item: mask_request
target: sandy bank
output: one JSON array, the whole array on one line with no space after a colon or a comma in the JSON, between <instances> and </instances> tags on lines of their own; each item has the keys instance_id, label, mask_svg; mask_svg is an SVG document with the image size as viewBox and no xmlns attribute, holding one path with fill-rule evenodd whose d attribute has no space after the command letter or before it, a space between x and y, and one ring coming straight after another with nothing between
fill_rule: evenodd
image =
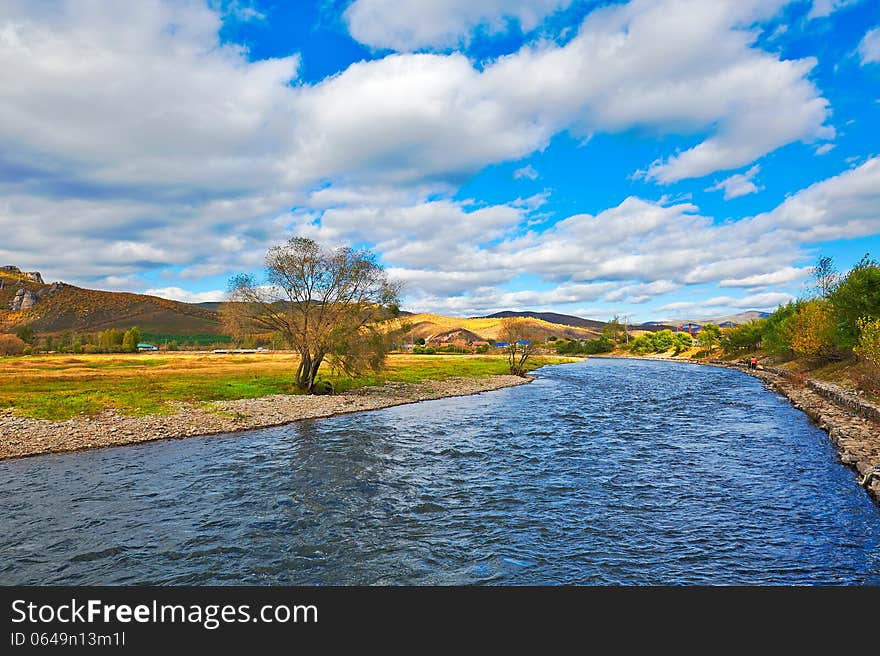
<instances>
[{"instance_id":1,"label":"sandy bank","mask_svg":"<svg viewBox=\"0 0 880 656\"><path fill-rule=\"evenodd\" d=\"M469 395L530 382L533 379L507 375L498 375L484 378L457 378L419 383L389 383L380 387L367 387L332 396L280 395L230 401L220 401L198 406L180 403L175 414L131 417L106 411L92 417L78 417L66 421L56 422L15 416L11 409L0 411L0 459L123 445L152 441L248 430L284 424L295 421L376 409L439 398Z\"/></svg>"}]
</instances>

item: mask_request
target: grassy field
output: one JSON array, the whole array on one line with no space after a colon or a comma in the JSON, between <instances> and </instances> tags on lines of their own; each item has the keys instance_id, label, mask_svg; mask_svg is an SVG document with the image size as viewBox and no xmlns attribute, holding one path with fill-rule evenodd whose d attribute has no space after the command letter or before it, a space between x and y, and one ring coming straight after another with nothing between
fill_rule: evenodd
<instances>
[{"instance_id":1,"label":"grassy field","mask_svg":"<svg viewBox=\"0 0 880 656\"><path fill-rule=\"evenodd\" d=\"M173 401L204 402L296 393L294 383L295 355L281 353L225 355L181 352L162 354L62 355L0 358L0 407L13 407L20 415L61 421L79 414L92 414L111 408L128 415L159 414L173 412ZM322 370L322 378L332 380L339 391L388 381L417 382L461 376L469 377L508 373L504 356L440 355L431 356L391 355L386 371L354 379L335 375L327 368ZM548 364L571 361L565 358L543 356L528 362L531 369Z\"/></svg>"}]
</instances>

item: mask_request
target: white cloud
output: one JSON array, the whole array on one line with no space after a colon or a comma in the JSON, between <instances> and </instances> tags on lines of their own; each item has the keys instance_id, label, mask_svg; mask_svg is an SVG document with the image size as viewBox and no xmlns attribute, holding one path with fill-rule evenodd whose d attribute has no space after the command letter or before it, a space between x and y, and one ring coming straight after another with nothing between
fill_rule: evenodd
<instances>
[{"instance_id":1,"label":"white cloud","mask_svg":"<svg viewBox=\"0 0 880 656\"><path fill-rule=\"evenodd\" d=\"M705 191L724 191L724 199L727 200L758 192L760 190L752 180L760 170L760 166L756 165L745 172L741 174L735 174L707 188Z\"/></svg>"},{"instance_id":2,"label":"white cloud","mask_svg":"<svg viewBox=\"0 0 880 656\"><path fill-rule=\"evenodd\" d=\"M203 6L146 0L132 9L118 5L64 3L47 18L25 2L9 4L0 18L0 83L5 93L0 109L0 139L5 157L61 182L98 184L145 195L233 196L286 188L396 186L451 188L490 163L516 160L546 146L554 135L569 128L580 136L638 128L661 133L710 132L705 142L648 168L647 177L665 183L740 166L788 142L829 137L834 132L824 124L828 105L807 77L814 60L782 60L755 47L751 24L773 16L781 1L731 0L716 3L637 0L594 10L565 46L541 41L478 68L462 54L400 54L358 63L316 84L294 84L299 56L251 62L243 48L219 42L220 16Z\"/></svg>"},{"instance_id":3,"label":"white cloud","mask_svg":"<svg viewBox=\"0 0 880 656\"><path fill-rule=\"evenodd\" d=\"M72 282L132 280L149 268L180 271L156 291L180 296L179 280L259 268L266 247L293 230L335 243L372 243L421 306L465 310L545 303L591 303L609 295L641 303L683 284L747 279L799 263L804 242L877 233L877 160L794 195L774 211L732 224L717 224L689 202L658 202L632 197L599 213L573 215L540 232L529 225L547 194L490 206L450 199L464 179L492 163L518 160L544 147L562 130L583 138L597 131L697 135L694 147L652 165L645 175L661 183L747 166L757 157L790 142L830 138L827 102L808 78L814 60L784 60L755 46L755 25L772 17L782 3L753 0L705 2L635 0L594 9L568 43L534 42L507 56L475 64L462 54L400 54L358 63L318 83L297 82L298 56L252 62L244 48L219 42L220 15L201 4L148 0L130 5L60 2L49 12L25 1L4 3L0 21L0 169L29 172L0 189L0 260L42 270ZM553 292L501 290L526 272L554 286Z\"/></svg>"},{"instance_id":4,"label":"white cloud","mask_svg":"<svg viewBox=\"0 0 880 656\"><path fill-rule=\"evenodd\" d=\"M794 299L793 295L785 293L765 293L739 298L724 296L718 296L703 300L674 302L655 308L659 312L673 312L680 314L687 312L694 314L708 315L726 311L729 309L770 311Z\"/></svg>"},{"instance_id":5,"label":"white cloud","mask_svg":"<svg viewBox=\"0 0 880 656\"><path fill-rule=\"evenodd\" d=\"M862 65L870 63L880 63L880 27L876 27L868 31L862 39L858 47L858 51Z\"/></svg>"},{"instance_id":6,"label":"white cloud","mask_svg":"<svg viewBox=\"0 0 880 656\"><path fill-rule=\"evenodd\" d=\"M177 287L171 287L148 289L143 292L144 294L189 303L216 302L226 300L226 294L223 290L218 290L202 292L193 292Z\"/></svg>"},{"instance_id":7,"label":"white cloud","mask_svg":"<svg viewBox=\"0 0 880 656\"><path fill-rule=\"evenodd\" d=\"M776 271L748 276L741 278L730 278L724 279L718 282L718 287L762 287L785 284L798 281L810 275L810 268L785 267Z\"/></svg>"},{"instance_id":8,"label":"white cloud","mask_svg":"<svg viewBox=\"0 0 880 656\"><path fill-rule=\"evenodd\" d=\"M523 179L536 180L539 176L538 171L531 165L524 166L526 167L519 168L514 171L513 176L516 179Z\"/></svg>"},{"instance_id":9,"label":"white cloud","mask_svg":"<svg viewBox=\"0 0 880 656\"><path fill-rule=\"evenodd\" d=\"M835 148L835 144L830 143L826 143L819 146L815 149L815 153L820 156L828 153Z\"/></svg>"},{"instance_id":10,"label":"white cloud","mask_svg":"<svg viewBox=\"0 0 880 656\"><path fill-rule=\"evenodd\" d=\"M838 10L857 3L861 0L813 0L811 8L807 16L808 19L812 19L826 17Z\"/></svg>"},{"instance_id":11,"label":"white cloud","mask_svg":"<svg viewBox=\"0 0 880 656\"><path fill-rule=\"evenodd\" d=\"M356 0L345 10L344 17L352 36L359 41L374 48L407 51L429 48L447 48L468 42L470 33L478 27L490 33L507 32L513 19L525 33L535 28L550 14L571 4L571 0L442 0Z\"/></svg>"}]
</instances>

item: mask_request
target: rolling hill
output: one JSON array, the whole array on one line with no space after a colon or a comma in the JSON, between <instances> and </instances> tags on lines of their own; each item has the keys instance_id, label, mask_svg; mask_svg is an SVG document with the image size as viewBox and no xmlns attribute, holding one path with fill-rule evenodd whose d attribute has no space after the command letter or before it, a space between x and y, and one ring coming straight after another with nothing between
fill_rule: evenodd
<instances>
[{"instance_id":1,"label":"rolling hill","mask_svg":"<svg viewBox=\"0 0 880 656\"><path fill-rule=\"evenodd\" d=\"M503 319L514 315L494 316L478 318L457 318L425 313L407 316L406 321L412 326L407 338L415 339L422 338L430 341L455 333L460 333L460 337L468 341L479 340L497 340L501 329ZM535 317L523 317L529 322L537 337L542 340L554 336L558 338L589 339L600 336L602 323L597 321L598 328L588 328L554 323Z\"/></svg>"},{"instance_id":2,"label":"rolling hill","mask_svg":"<svg viewBox=\"0 0 880 656\"><path fill-rule=\"evenodd\" d=\"M185 335L192 334L219 334L223 331L216 311L158 297L124 292L112 292L86 289L62 283L45 284L39 274L22 272L14 267L0 268L0 332L7 332L26 326L40 334L55 334L67 331L96 332L111 328L126 328L137 325L143 332Z\"/></svg>"}]
</instances>

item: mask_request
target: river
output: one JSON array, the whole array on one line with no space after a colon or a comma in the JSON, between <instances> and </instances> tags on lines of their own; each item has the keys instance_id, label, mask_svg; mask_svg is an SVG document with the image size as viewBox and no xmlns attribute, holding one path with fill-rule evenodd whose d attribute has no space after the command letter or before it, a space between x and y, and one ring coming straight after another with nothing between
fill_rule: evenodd
<instances>
[{"instance_id":1,"label":"river","mask_svg":"<svg viewBox=\"0 0 880 656\"><path fill-rule=\"evenodd\" d=\"M541 368L534 383L468 397L450 398L248 432L0 462L0 488L4 497L0 535L0 584L880 584L880 510L854 481L854 473L838 463L827 436L783 399L740 371L667 362L593 359L586 362Z\"/></svg>"}]
</instances>

